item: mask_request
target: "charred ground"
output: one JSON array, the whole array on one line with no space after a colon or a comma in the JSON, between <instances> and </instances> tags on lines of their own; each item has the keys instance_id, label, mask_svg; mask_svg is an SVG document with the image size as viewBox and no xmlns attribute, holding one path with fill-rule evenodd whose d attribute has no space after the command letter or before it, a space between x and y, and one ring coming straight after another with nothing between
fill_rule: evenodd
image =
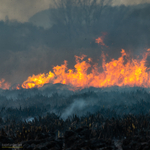
<instances>
[{"instance_id":1,"label":"charred ground","mask_svg":"<svg viewBox=\"0 0 150 150\"><path fill-rule=\"evenodd\" d=\"M42 90L38 89L14 91L1 91L1 95L0 99L1 103L1 133L0 139L2 143L22 143L24 149L100 149L111 149L109 150L120 149L127 150L134 149L141 150L150 148L149 140L150 122L150 117L149 112L150 104L149 100L150 96L148 89L134 88L127 88L121 89L117 87L102 89L91 88L73 92L68 90L60 89L55 91L53 86L53 91L50 90L50 86Z\"/></svg>"}]
</instances>

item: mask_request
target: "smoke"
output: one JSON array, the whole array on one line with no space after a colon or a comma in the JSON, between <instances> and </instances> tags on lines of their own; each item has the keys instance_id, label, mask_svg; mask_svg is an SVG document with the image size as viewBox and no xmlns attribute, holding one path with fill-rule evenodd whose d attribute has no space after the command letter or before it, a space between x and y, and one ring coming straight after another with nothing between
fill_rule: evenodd
<instances>
[{"instance_id":1,"label":"smoke","mask_svg":"<svg viewBox=\"0 0 150 150\"><path fill-rule=\"evenodd\" d=\"M0 104L1 116L7 116L11 117L11 115L15 114L16 119L20 117L28 122L33 121L34 117L40 116L44 116L48 113L54 113L58 115L63 119L72 118L73 115L80 116L84 116L88 113L92 114L98 112L106 117L114 117L118 115L122 116L122 115L130 113L136 114L143 113L145 114L149 112L150 103L149 100L150 96L149 89L133 88L125 88L115 87L102 89L98 88L89 88L74 92L67 90L63 90L65 89L64 85L48 85L46 89L41 90L37 89L32 89L26 90L24 89L20 90L16 90L0 91ZM20 114L18 114L18 109L20 110ZM53 89L53 91L50 90Z\"/></svg>"},{"instance_id":2,"label":"smoke","mask_svg":"<svg viewBox=\"0 0 150 150\"><path fill-rule=\"evenodd\" d=\"M75 63L74 55L80 56L80 55L84 54L93 59L93 63L97 63L101 66L101 52L107 53L109 57L107 61L113 58L117 59L120 55L120 52L123 47L127 52L131 51L133 55L138 55L150 47L149 38L150 40L150 32L149 28L150 24L149 15L150 11L150 4L141 4L143 5L125 6L103 6L101 11L95 7L95 13L93 13L93 19L91 16L90 26L85 20L83 25L78 19L80 15L83 10L79 9L71 13L72 17L77 18L72 21L70 19L70 24L65 25L63 22L53 25L53 27L46 29L35 26L29 23L20 23L16 21L9 21L10 18L5 21L0 21L0 32L1 30L0 39L0 71L0 79L4 78L8 82L10 82L12 86L15 84L21 83L27 79L27 77L33 74L46 73L52 70L53 66L60 65L66 60L68 61L68 68L73 68ZM46 2L41 5L39 10L39 5L41 1L37 1L37 5L33 0L30 5L28 0L24 6L35 6L37 7L32 9L38 9L35 13L41 10L46 9L44 5ZM95 43L95 39L102 36L105 31L106 34L103 43L109 47L102 46ZM61 20L62 14L58 13L60 12L59 8L52 11L56 12L56 16ZM10 7L15 7L14 5L18 2L17 8L21 9L21 2L16 0L14 4ZM12 1L4 3L2 0L0 3L7 5ZM50 9L49 9L43 13L50 14ZM57 18L53 18L54 23Z\"/></svg>"},{"instance_id":3,"label":"smoke","mask_svg":"<svg viewBox=\"0 0 150 150\"><path fill-rule=\"evenodd\" d=\"M35 119L32 117L28 117L28 118L24 120L28 123L29 122L31 122Z\"/></svg>"},{"instance_id":4,"label":"smoke","mask_svg":"<svg viewBox=\"0 0 150 150\"><path fill-rule=\"evenodd\" d=\"M86 100L80 99L76 100L71 104L71 105L67 107L65 111L62 113L61 118L65 120L70 116L72 116L74 114L79 115L83 115L83 111L86 106L89 105L84 101Z\"/></svg>"}]
</instances>

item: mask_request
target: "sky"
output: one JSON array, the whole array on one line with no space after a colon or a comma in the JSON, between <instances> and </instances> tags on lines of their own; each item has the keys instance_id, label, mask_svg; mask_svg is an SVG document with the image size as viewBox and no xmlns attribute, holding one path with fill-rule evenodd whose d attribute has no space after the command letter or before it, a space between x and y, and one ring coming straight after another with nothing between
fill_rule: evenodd
<instances>
[{"instance_id":1,"label":"sky","mask_svg":"<svg viewBox=\"0 0 150 150\"><path fill-rule=\"evenodd\" d=\"M48 9L52 2L52 0L0 0L0 20L5 20L7 17L10 20L16 20L20 22L27 22L29 18L33 16L35 14L43 10L44 10ZM127 5L131 5L143 3L150 3L150 0L113 0L113 5L120 5L122 4Z\"/></svg>"}]
</instances>

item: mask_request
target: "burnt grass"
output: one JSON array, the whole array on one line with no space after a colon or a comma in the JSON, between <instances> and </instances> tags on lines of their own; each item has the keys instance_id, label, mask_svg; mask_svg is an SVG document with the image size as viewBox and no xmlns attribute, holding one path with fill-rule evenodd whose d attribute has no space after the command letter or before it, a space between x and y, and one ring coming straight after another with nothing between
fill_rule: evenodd
<instances>
[{"instance_id":1,"label":"burnt grass","mask_svg":"<svg viewBox=\"0 0 150 150\"><path fill-rule=\"evenodd\" d=\"M104 102L94 104L90 108L87 104L86 109L82 107L86 113L82 113L82 115L80 115L74 111L70 115L63 117L62 113L67 109L72 106L73 99L77 99L84 98L88 103L88 98L99 99L101 95L105 100L105 96L101 94L99 95L95 92L82 92L77 94L69 95L68 97L64 97L61 95L55 93L50 97L39 94L26 98L19 100L8 100L4 95L0 98L8 102L12 101L15 103L20 103L20 106L15 108L14 104L13 107L9 107L2 105L0 111L0 144L2 150L2 144L14 144L20 143L23 147L19 149L28 150L49 150L47 149L56 150L150 150L150 115L149 111L150 107L150 101L149 103L150 94L145 91L138 90L134 92L121 92L122 98L125 96L131 99L135 99L136 102L126 105L123 103L112 105L112 107L104 106ZM26 101L22 104L32 101L34 105L22 107L21 101ZM110 93L113 96L114 92L107 93L103 92L104 93L108 98ZM53 98L53 103L57 101L59 105L52 105L52 100ZM140 100L136 101L140 96ZM51 100L51 104L47 102ZM118 97L117 92L116 93L116 97ZM45 105L41 105L45 102ZM68 101L68 105L66 104Z\"/></svg>"}]
</instances>

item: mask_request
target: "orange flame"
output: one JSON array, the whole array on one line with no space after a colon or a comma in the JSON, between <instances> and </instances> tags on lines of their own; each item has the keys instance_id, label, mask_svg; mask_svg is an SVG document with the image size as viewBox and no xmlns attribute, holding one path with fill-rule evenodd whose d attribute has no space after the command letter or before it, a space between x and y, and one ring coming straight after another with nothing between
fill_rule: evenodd
<instances>
[{"instance_id":1,"label":"orange flame","mask_svg":"<svg viewBox=\"0 0 150 150\"><path fill-rule=\"evenodd\" d=\"M146 67L146 60L148 56L149 54L150 56L150 49L147 49L147 52L144 53L142 59L130 59L129 55L122 48L121 55L117 60L113 59L110 62L106 63L106 57L107 55L102 54L102 66L98 67L98 65L97 64L91 65L92 59L90 58L86 61L83 59L87 56L85 55L80 56L82 57L76 56L75 55L76 63L73 69L68 69L67 66L67 61L63 61L65 62L61 66L57 66L53 67L53 71L45 74L46 73L35 75L29 76L27 80L22 83L24 84L20 85L16 85L15 89L20 89L21 87L27 89L37 87L35 88L39 88L41 87L45 84L50 83L54 84L59 83L69 85L78 89L79 88L92 87L90 86L102 88L100 87L121 86L129 86L131 87L136 86L143 87L147 88L150 87L150 73L149 68ZM0 88L4 89L8 89L10 88L10 84L4 81L6 80L2 79L0 81ZM91 72L89 74L88 71L90 68Z\"/></svg>"},{"instance_id":2,"label":"orange flame","mask_svg":"<svg viewBox=\"0 0 150 150\"><path fill-rule=\"evenodd\" d=\"M98 37L95 41L95 43L102 44L100 45L105 46L104 42L103 41L102 37Z\"/></svg>"},{"instance_id":3,"label":"orange flame","mask_svg":"<svg viewBox=\"0 0 150 150\"><path fill-rule=\"evenodd\" d=\"M149 49L146 50L149 51L150 51L150 47Z\"/></svg>"},{"instance_id":4,"label":"orange flame","mask_svg":"<svg viewBox=\"0 0 150 150\"><path fill-rule=\"evenodd\" d=\"M52 72L50 72L46 74L42 73L44 74L34 75L31 77L30 75L27 80L23 82L22 87L23 88L27 89L31 88L38 87L38 88L43 86L44 84L49 83L51 83L49 82L53 79L54 75ZM19 86L16 87L19 89Z\"/></svg>"},{"instance_id":5,"label":"orange flame","mask_svg":"<svg viewBox=\"0 0 150 150\"><path fill-rule=\"evenodd\" d=\"M97 38L96 40L95 38L95 43L97 43L103 46L107 47L109 47L105 45L104 40L103 42L105 35L108 33L102 33L103 35L102 36Z\"/></svg>"},{"instance_id":6,"label":"orange flame","mask_svg":"<svg viewBox=\"0 0 150 150\"><path fill-rule=\"evenodd\" d=\"M97 66L96 64L92 66L90 63L91 62L91 58L90 58L86 61L82 60L87 56L83 55L81 57L75 56L76 60L76 63L74 67L76 69L68 69L67 66L67 61L63 61L65 62L61 66L57 66L53 67L53 72L50 71L49 73L45 74L41 74L30 76L27 80L23 82L22 87L23 88L32 88L36 87L38 88L43 86L44 84L49 83L55 84L58 83L66 84L77 88L83 88L92 86L95 87L100 87L121 86L128 86L132 87L134 86L147 87L145 88L150 87L150 72L146 66L146 60L148 55L150 54L149 49L147 51L143 56L143 59L129 59L129 55L122 49L121 53L121 57L118 58L118 60L112 59L110 62L106 63L105 60L105 56L106 55L102 54L102 67ZM91 73L86 73L89 68L91 69ZM101 67L103 71L98 71L100 70Z\"/></svg>"},{"instance_id":7,"label":"orange flame","mask_svg":"<svg viewBox=\"0 0 150 150\"><path fill-rule=\"evenodd\" d=\"M5 90L10 88L11 85L9 84L11 83L5 82L5 79L1 79L0 82L0 88Z\"/></svg>"}]
</instances>

